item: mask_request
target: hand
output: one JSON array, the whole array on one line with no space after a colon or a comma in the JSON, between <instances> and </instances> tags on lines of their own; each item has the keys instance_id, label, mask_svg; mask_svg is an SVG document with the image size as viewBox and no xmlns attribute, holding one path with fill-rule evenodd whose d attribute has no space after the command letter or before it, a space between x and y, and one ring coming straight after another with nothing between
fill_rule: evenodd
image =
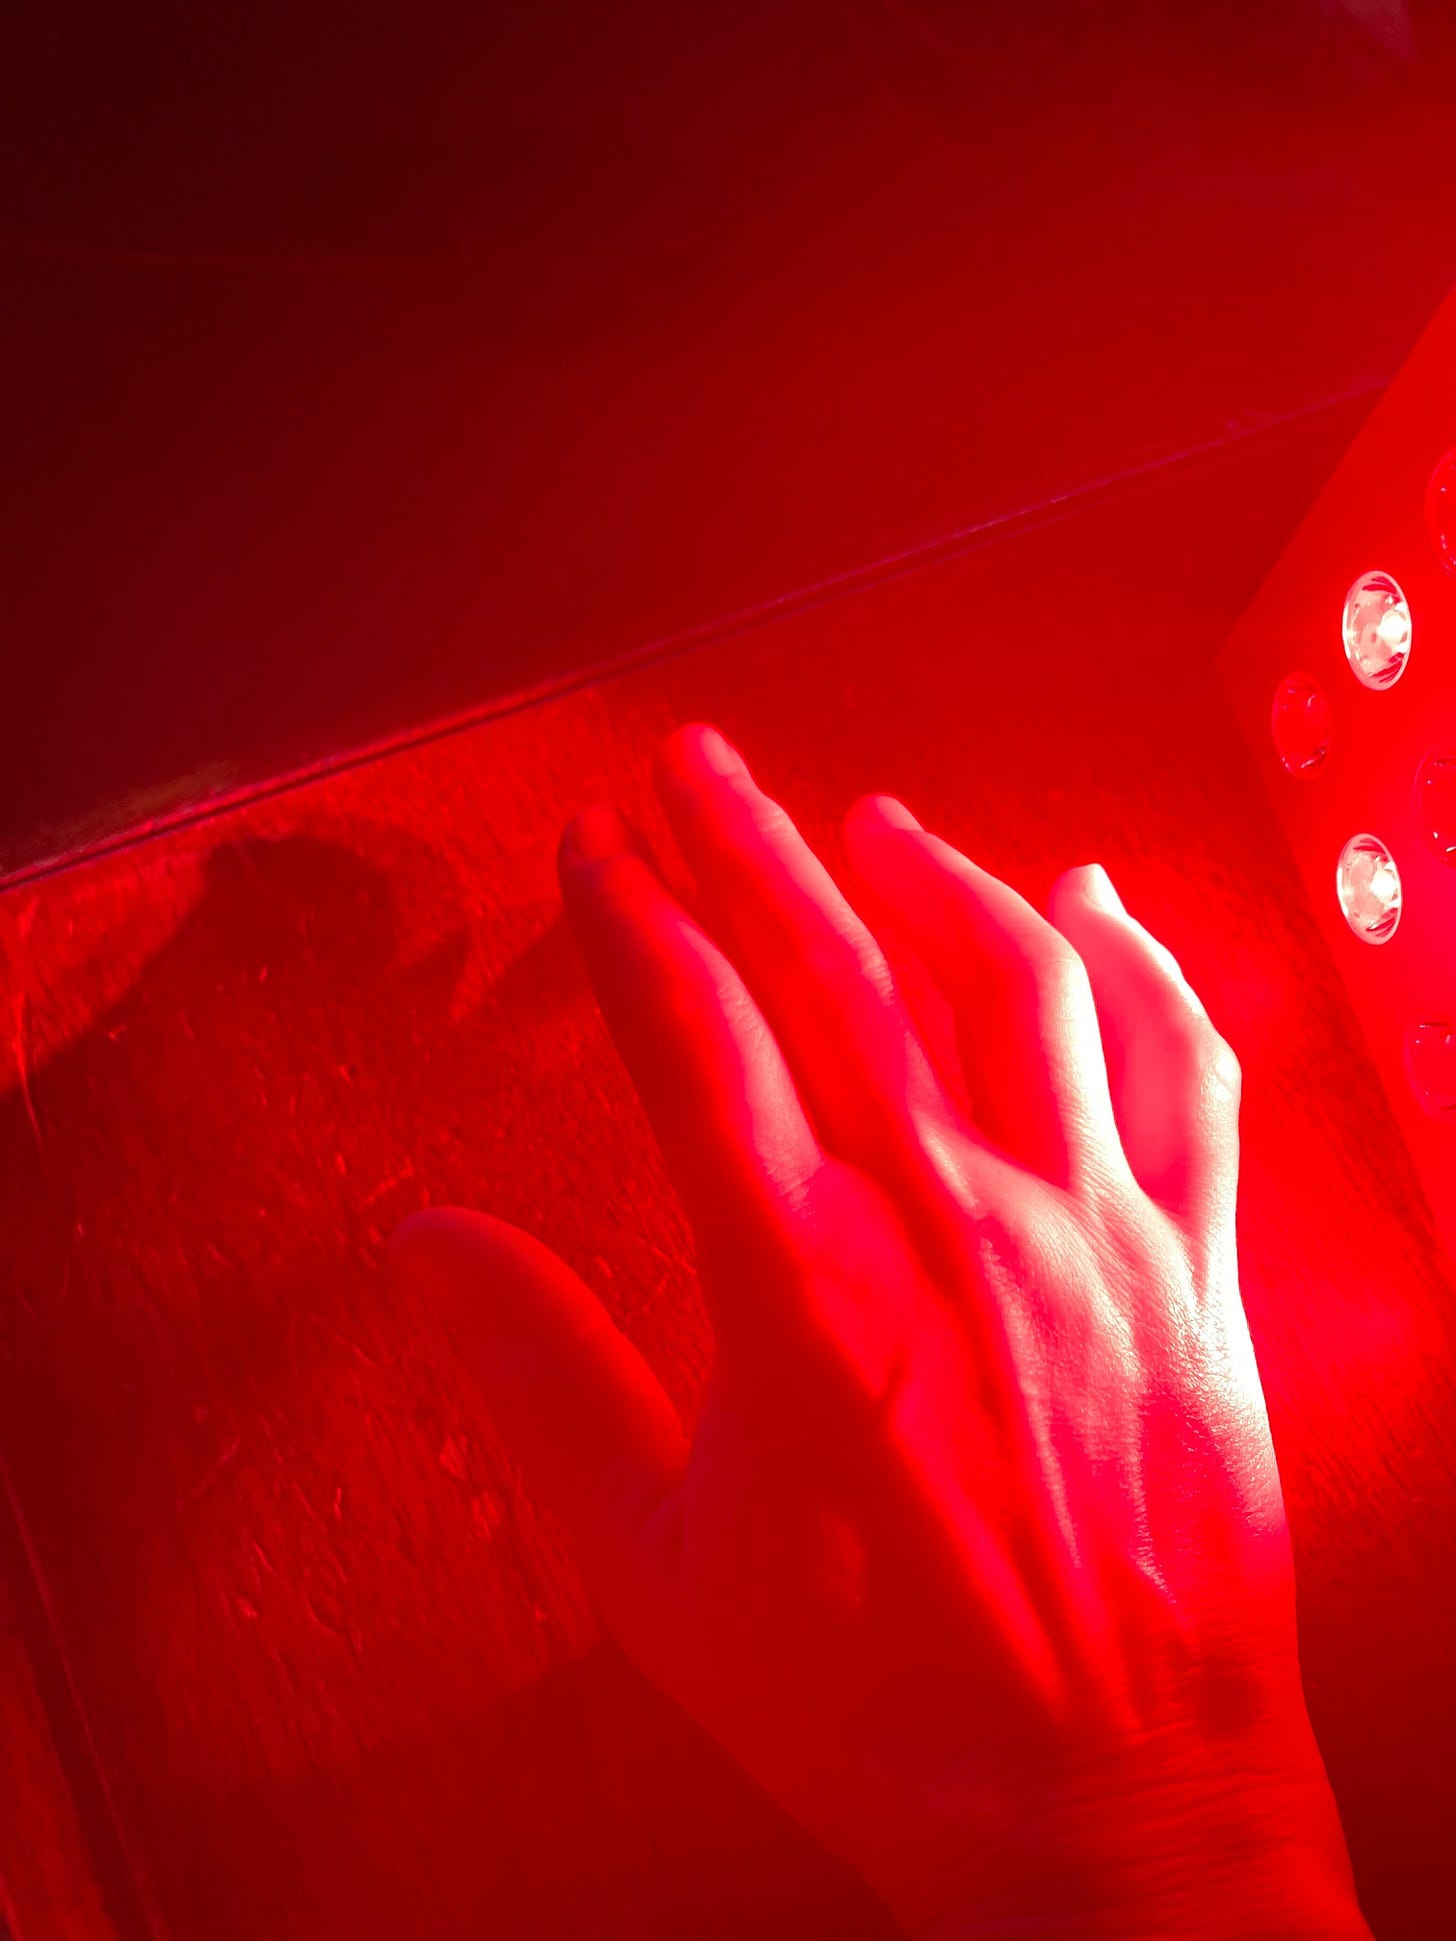
<instances>
[{"instance_id":1,"label":"hand","mask_svg":"<svg viewBox=\"0 0 1456 1941\"><path fill-rule=\"evenodd\" d=\"M589 809L566 834L559 859L564 897L599 999L691 1217L718 1352L692 1446L660 1383L580 1280L539 1242L489 1216L445 1209L407 1222L395 1253L474 1355L493 1416L528 1477L573 1533L590 1589L617 1640L789 1813L864 1876L914 1935L1367 1935L1299 1680L1290 1552L1275 1456L1238 1284L1235 1236L1240 1068L1167 951L1127 915L1098 867L1069 870L1054 886L1051 921L884 796L859 801L845 819L853 904L716 730L692 726L660 748L655 783L701 894L704 923L687 914L613 810ZM948 1001L960 1058L947 1057L897 988L879 938L911 947Z\"/></svg>"}]
</instances>

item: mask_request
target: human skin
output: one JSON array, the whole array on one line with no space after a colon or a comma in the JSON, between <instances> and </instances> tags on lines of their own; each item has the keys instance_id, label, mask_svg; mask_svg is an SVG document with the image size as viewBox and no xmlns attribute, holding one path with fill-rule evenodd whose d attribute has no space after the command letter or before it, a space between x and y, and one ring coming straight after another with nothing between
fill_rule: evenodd
<instances>
[{"instance_id":1,"label":"human skin","mask_svg":"<svg viewBox=\"0 0 1456 1941\"><path fill-rule=\"evenodd\" d=\"M393 1243L397 1265L474 1362L490 1412L527 1478L569 1530L602 1619L621 1645L788 1813L865 1878L908 1936L1368 1937L1299 1678L1292 1562L1276 1460L1239 1286L1235 1235L1240 1069L1170 954L1125 912L1099 866L1067 870L1052 888L1049 918L883 797L862 798L843 824L850 869L841 888L716 730L694 724L661 744L654 783L698 890L693 913L670 893L639 836L603 805L576 818L558 852L564 900L596 993L689 1215L715 1338L715 1361L692 1443L662 1385L585 1284L537 1239L485 1214L443 1208L414 1216ZM958 1057L949 1057L887 963L889 941L917 957L949 1005Z\"/></svg>"}]
</instances>

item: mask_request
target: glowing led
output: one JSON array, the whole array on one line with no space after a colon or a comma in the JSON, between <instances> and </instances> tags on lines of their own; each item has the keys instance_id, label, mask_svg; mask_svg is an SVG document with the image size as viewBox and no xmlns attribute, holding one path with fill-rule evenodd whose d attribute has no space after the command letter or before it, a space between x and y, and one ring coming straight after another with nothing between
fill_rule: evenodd
<instances>
[{"instance_id":1,"label":"glowing led","mask_svg":"<svg viewBox=\"0 0 1456 1941\"><path fill-rule=\"evenodd\" d=\"M1325 691L1311 675L1293 672L1285 677L1276 690L1271 713L1271 731L1276 753L1286 769L1292 774L1307 775L1323 763L1329 751L1331 737L1329 701Z\"/></svg>"},{"instance_id":2,"label":"glowing led","mask_svg":"<svg viewBox=\"0 0 1456 1941\"><path fill-rule=\"evenodd\" d=\"M1428 755L1418 771L1415 790L1417 822L1426 841L1443 862L1456 867L1456 754Z\"/></svg>"},{"instance_id":3,"label":"glowing led","mask_svg":"<svg viewBox=\"0 0 1456 1941\"><path fill-rule=\"evenodd\" d=\"M1447 573L1456 574L1456 447L1445 454L1434 469L1427 490L1425 505L1426 526L1431 545L1439 563Z\"/></svg>"},{"instance_id":4,"label":"glowing led","mask_svg":"<svg viewBox=\"0 0 1456 1941\"><path fill-rule=\"evenodd\" d=\"M1388 688L1400 677L1409 654L1412 630L1410 609L1398 584L1388 574L1373 572L1361 576L1350 589L1345 602L1342 626L1345 653L1356 678L1366 687L1377 690Z\"/></svg>"},{"instance_id":5,"label":"glowing led","mask_svg":"<svg viewBox=\"0 0 1456 1941\"><path fill-rule=\"evenodd\" d=\"M1353 933L1370 944L1387 942L1398 926L1401 903L1401 880L1393 857L1383 842L1373 835L1362 833L1351 838L1343 847L1336 870L1336 890L1341 909Z\"/></svg>"},{"instance_id":6,"label":"glowing led","mask_svg":"<svg viewBox=\"0 0 1456 1941\"><path fill-rule=\"evenodd\" d=\"M1408 1026L1404 1038L1404 1062L1411 1089L1423 1109L1434 1117L1456 1123L1456 1024L1448 1017L1424 1019Z\"/></svg>"}]
</instances>

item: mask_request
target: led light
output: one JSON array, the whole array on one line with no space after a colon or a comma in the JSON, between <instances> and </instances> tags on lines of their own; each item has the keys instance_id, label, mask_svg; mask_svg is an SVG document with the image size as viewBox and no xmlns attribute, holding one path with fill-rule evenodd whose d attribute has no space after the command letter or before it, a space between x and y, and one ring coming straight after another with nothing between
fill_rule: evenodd
<instances>
[{"instance_id":1,"label":"led light","mask_svg":"<svg viewBox=\"0 0 1456 1941\"><path fill-rule=\"evenodd\" d=\"M1313 677L1304 673L1293 673L1285 677L1276 690L1271 713L1271 731L1276 752L1285 768L1292 774L1309 774L1324 761L1329 751L1331 734L1329 702L1325 691Z\"/></svg>"},{"instance_id":2,"label":"led light","mask_svg":"<svg viewBox=\"0 0 1456 1941\"><path fill-rule=\"evenodd\" d=\"M1404 1039L1404 1061L1411 1089L1423 1109L1434 1117L1456 1122L1456 1026L1450 1017L1424 1019L1407 1027Z\"/></svg>"},{"instance_id":3,"label":"led light","mask_svg":"<svg viewBox=\"0 0 1456 1941\"><path fill-rule=\"evenodd\" d=\"M1443 862L1456 867L1456 754L1428 755L1418 772L1415 791L1417 823L1429 845Z\"/></svg>"},{"instance_id":4,"label":"led light","mask_svg":"<svg viewBox=\"0 0 1456 1941\"><path fill-rule=\"evenodd\" d=\"M1366 687L1377 690L1388 688L1400 677L1409 654L1412 628L1410 609L1398 584L1388 574L1368 572L1355 582L1346 597L1342 625L1345 653L1356 678Z\"/></svg>"},{"instance_id":5,"label":"led light","mask_svg":"<svg viewBox=\"0 0 1456 1941\"><path fill-rule=\"evenodd\" d=\"M1363 833L1350 838L1341 853L1336 872L1336 889L1340 906L1353 933L1372 945L1386 942L1394 934L1400 917L1401 885L1394 858L1383 842L1373 835Z\"/></svg>"},{"instance_id":6,"label":"led light","mask_svg":"<svg viewBox=\"0 0 1456 1941\"><path fill-rule=\"evenodd\" d=\"M1437 560L1447 573L1456 575L1456 447L1445 454L1434 469L1426 493L1425 516L1428 535Z\"/></svg>"}]
</instances>

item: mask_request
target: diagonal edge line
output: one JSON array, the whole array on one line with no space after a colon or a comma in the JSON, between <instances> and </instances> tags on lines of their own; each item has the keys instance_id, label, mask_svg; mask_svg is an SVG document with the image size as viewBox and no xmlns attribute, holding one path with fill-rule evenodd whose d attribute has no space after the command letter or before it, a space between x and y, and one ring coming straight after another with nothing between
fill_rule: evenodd
<instances>
[{"instance_id":1,"label":"diagonal edge line","mask_svg":"<svg viewBox=\"0 0 1456 1941\"><path fill-rule=\"evenodd\" d=\"M726 638L801 613L1067 517L1099 497L1130 488L1327 411L1379 394L1390 382L1389 375L1362 380L1346 390L1233 428L1209 439L1105 473L1005 512L958 528L716 618L610 654L597 661L439 719L422 723L298 766L281 775L256 779L199 802L182 805L153 819L0 872L0 895L264 800L307 787L339 774L461 733Z\"/></svg>"}]
</instances>

